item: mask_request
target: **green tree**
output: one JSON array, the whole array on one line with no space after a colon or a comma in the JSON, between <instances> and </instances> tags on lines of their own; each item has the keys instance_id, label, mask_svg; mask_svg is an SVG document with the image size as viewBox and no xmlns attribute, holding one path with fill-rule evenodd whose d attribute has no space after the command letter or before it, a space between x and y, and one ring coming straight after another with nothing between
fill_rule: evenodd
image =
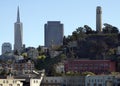
<instances>
[{"instance_id":1,"label":"green tree","mask_svg":"<svg viewBox=\"0 0 120 86\"><path fill-rule=\"evenodd\" d=\"M78 39L78 36L77 31L73 31L75 32L72 32L72 40L74 41Z\"/></svg>"},{"instance_id":2,"label":"green tree","mask_svg":"<svg viewBox=\"0 0 120 86\"><path fill-rule=\"evenodd\" d=\"M67 45L68 43L68 41L65 35L63 38L63 45Z\"/></svg>"},{"instance_id":3,"label":"green tree","mask_svg":"<svg viewBox=\"0 0 120 86\"><path fill-rule=\"evenodd\" d=\"M118 28L109 24L105 23L104 22L103 26L104 24L103 33L117 33L118 35L119 31Z\"/></svg>"},{"instance_id":4,"label":"green tree","mask_svg":"<svg viewBox=\"0 0 120 86\"><path fill-rule=\"evenodd\" d=\"M76 29L78 36L77 34L78 38L77 36L78 40L78 41L85 40L86 36L84 27L79 27Z\"/></svg>"},{"instance_id":5,"label":"green tree","mask_svg":"<svg viewBox=\"0 0 120 86\"><path fill-rule=\"evenodd\" d=\"M19 55L19 54L18 50L15 50L14 53L14 55Z\"/></svg>"},{"instance_id":6,"label":"green tree","mask_svg":"<svg viewBox=\"0 0 120 86\"><path fill-rule=\"evenodd\" d=\"M36 58L38 59L43 60L47 57L45 55L41 55Z\"/></svg>"},{"instance_id":7,"label":"green tree","mask_svg":"<svg viewBox=\"0 0 120 86\"><path fill-rule=\"evenodd\" d=\"M76 30L78 34L84 34L85 32L85 31L84 27L78 27Z\"/></svg>"},{"instance_id":8,"label":"green tree","mask_svg":"<svg viewBox=\"0 0 120 86\"><path fill-rule=\"evenodd\" d=\"M41 46L39 45L37 49L40 56L41 55L45 53L43 52Z\"/></svg>"},{"instance_id":9,"label":"green tree","mask_svg":"<svg viewBox=\"0 0 120 86\"><path fill-rule=\"evenodd\" d=\"M66 55L65 54L61 54L60 57L61 61L65 60L66 59Z\"/></svg>"},{"instance_id":10,"label":"green tree","mask_svg":"<svg viewBox=\"0 0 120 86\"><path fill-rule=\"evenodd\" d=\"M111 33L117 33L118 35L119 31L118 28L114 26L113 25Z\"/></svg>"},{"instance_id":11,"label":"green tree","mask_svg":"<svg viewBox=\"0 0 120 86\"><path fill-rule=\"evenodd\" d=\"M82 72L82 76L92 75L96 75L92 72L85 71L87 72Z\"/></svg>"},{"instance_id":12,"label":"green tree","mask_svg":"<svg viewBox=\"0 0 120 86\"><path fill-rule=\"evenodd\" d=\"M27 53L22 53L22 55L25 59L26 58L28 57Z\"/></svg>"},{"instance_id":13,"label":"green tree","mask_svg":"<svg viewBox=\"0 0 120 86\"><path fill-rule=\"evenodd\" d=\"M40 44L37 49L39 52L42 50Z\"/></svg>"},{"instance_id":14,"label":"green tree","mask_svg":"<svg viewBox=\"0 0 120 86\"><path fill-rule=\"evenodd\" d=\"M84 27L87 35L88 34L92 34L93 33L92 28L87 25L84 25Z\"/></svg>"},{"instance_id":15,"label":"green tree","mask_svg":"<svg viewBox=\"0 0 120 86\"><path fill-rule=\"evenodd\" d=\"M107 53L108 56L112 55L116 53L114 48L110 48Z\"/></svg>"}]
</instances>

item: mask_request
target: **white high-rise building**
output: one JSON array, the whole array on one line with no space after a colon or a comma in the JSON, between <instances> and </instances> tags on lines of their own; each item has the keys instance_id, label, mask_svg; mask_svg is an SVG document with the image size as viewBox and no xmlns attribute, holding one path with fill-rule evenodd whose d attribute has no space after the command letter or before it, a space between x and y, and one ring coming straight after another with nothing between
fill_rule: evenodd
<instances>
[{"instance_id":1,"label":"white high-rise building","mask_svg":"<svg viewBox=\"0 0 120 86\"><path fill-rule=\"evenodd\" d=\"M6 42L2 44L2 54L9 53L13 52L12 51L12 45L10 43Z\"/></svg>"},{"instance_id":2,"label":"white high-rise building","mask_svg":"<svg viewBox=\"0 0 120 86\"><path fill-rule=\"evenodd\" d=\"M102 8L99 6L97 6L96 11L96 31L98 32L102 32Z\"/></svg>"},{"instance_id":3,"label":"white high-rise building","mask_svg":"<svg viewBox=\"0 0 120 86\"><path fill-rule=\"evenodd\" d=\"M20 21L19 7L18 6L17 15L17 20L14 25L14 51L18 50L16 51L20 52L22 50L23 42L23 26L21 22Z\"/></svg>"}]
</instances>

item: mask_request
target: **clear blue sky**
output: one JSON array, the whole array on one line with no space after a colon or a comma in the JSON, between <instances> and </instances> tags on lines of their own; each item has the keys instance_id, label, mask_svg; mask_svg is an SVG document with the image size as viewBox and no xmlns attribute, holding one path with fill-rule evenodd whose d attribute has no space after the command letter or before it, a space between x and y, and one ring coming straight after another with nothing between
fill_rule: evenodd
<instances>
[{"instance_id":1,"label":"clear blue sky","mask_svg":"<svg viewBox=\"0 0 120 86\"><path fill-rule=\"evenodd\" d=\"M96 23L96 6L101 6L102 8L102 22L111 24L119 28L120 28L120 0L1 0L0 3L0 44L2 47L2 43L6 42L10 42L12 45L13 48L14 40L14 23L16 22L17 12L17 7L19 4L20 11L20 15L21 21L23 24L23 43L26 44L27 48L29 46L37 47L39 45L44 45L44 24L48 21L61 21L64 25L64 33L66 36L71 34L77 27L83 26L86 24L95 29Z\"/></svg>"}]
</instances>

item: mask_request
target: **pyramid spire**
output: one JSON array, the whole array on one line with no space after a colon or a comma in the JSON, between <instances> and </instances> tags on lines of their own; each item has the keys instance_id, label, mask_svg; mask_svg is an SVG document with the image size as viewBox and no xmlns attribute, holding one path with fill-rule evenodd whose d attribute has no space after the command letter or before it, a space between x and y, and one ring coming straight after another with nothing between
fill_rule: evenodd
<instances>
[{"instance_id":1,"label":"pyramid spire","mask_svg":"<svg viewBox=\"0 0 120 86\"><path fill-rule=\"evenodd\" d=\"M18 5L17 14L17 22L20 22L20 15L19 11L19 7Z\"/></svg>"}]
</instances>

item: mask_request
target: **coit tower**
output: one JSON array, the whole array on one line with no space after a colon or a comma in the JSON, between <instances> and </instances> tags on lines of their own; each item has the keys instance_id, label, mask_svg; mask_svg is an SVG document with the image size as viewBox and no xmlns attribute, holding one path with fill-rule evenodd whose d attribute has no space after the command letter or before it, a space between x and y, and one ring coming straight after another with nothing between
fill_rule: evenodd
<instances>
[{"instance_id":1,"label":"coit tower","mask_svg":"<svg viewBox=\"0 0 120 86\"><path fill-rule=\"evenodd\" d=\"M102 8L99 6L97 6L96 11L96 31L98 32L102 32Z\"/></svg>"},{"instance_id":2,"label":"coit tower","mask_svg":"<svg viewBox=\"0 0 120 86\"><path fill-rule=\"evenodd\" d=\"M20 21L19 6L17 10L17 20L14 24L14 51L16 51L20 52L22 50L23 40L23 30L22 23Z\"/></svg>"}]
</instances>

